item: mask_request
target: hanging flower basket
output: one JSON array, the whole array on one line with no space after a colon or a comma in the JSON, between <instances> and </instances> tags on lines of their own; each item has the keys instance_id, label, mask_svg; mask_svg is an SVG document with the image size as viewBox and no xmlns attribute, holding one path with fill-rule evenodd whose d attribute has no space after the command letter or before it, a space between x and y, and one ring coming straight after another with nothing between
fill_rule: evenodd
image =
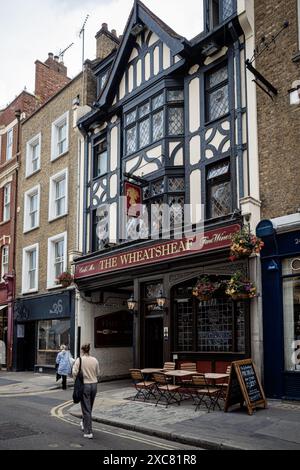
<instances>
[{"instance_id":1,"label":"hanging flower basket","mask_svg":"<svg viewBox=\"0 0 300 470\"><path fill-rule=\"evenodd\" d=\"M64 288L66 288L70 286L73 282L74 279L71 273L67 272L64 272L60 274L56 280L56 283Z\"/></svg>"},{"instance_id":2,"label":"hanging flower basket","mask_svg":"<svg viewBox=\"0 0 300 470\"><path fill-rule=\"evenodd\" d=\"M230 250L230 260L235 261L239 259L246 258L250 256L254 253L260 253L260 252L264 246L264 242L253 234L251 232L248 228L242 228L239 232L235 233L232 239Z\"/></svg>"},{"instance_id":3,"label":"hanging flower basket","mask_svg":"<svg viewBox=\"0 0 300 470\"><path fill-rule=\"evenodd\" d=\"M203 277L199 279L196 285L193 289L193 296L197 297L198 300L203 301L208 301L215 297L221 286L221 284L222 283L213 281L207 276L203 276Z\"/></svg>"},{"instance_id":4,"label":"hanging flower basket","mask_svg":"<svg viewBox=\"0 0 300 470\"><path fill-rule=\"evenodd\" d=\"M226 294L230 296L233 300L237 300L250 299L256 297L257 293L257 289L255 285L250 280L246 279L244 274L238 270L231 278L227 283Z\"/></svg>"}]
</instances>

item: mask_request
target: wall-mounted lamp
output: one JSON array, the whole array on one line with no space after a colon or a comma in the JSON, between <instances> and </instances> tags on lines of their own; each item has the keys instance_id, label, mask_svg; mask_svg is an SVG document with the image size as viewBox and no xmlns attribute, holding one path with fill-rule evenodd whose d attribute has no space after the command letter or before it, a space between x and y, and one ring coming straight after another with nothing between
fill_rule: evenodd
<instances>
[{"instance_id":1,"label":"wall-mounted lamp","mask_svg":"<svg viewBox=\"0 0 300 470\"><path fill-rule=\"evenodd\" d=\"M137 314L137 310L136 309L137 305L137 301L134 298L132 294L131 296L127 301L128 310L135 314Z\"/></svg>"},{"instance_id":2,"label":"wall-mounted lamp","mask_svg":"<svg viewBox=\"0 0 300 470\"><path fill-rule=\"evenodd\" d=\"M167 299L164 295L162 290L160 290L158 297L156 299L158 307L162 310L166 309L166 303Z\"/></svg>"}]
</instances>

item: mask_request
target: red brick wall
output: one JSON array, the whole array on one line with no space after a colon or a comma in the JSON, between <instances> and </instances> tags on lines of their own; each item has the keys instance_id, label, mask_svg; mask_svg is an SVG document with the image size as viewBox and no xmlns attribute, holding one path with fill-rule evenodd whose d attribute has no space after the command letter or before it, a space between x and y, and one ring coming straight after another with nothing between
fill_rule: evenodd
<instances>
[{"instance_id":1,"label":"red brick wall","mask_svg":"<svg viewBox=\"0 0 300 470\"><path fill-rule=\"evenodd\" d=\"M52 68L48 65L39 61L36 61L35 88L35 93L41 104L48 100L52 96L68 83L71 81L65 74L63 74Z\"/></svg>"}]
</instances>

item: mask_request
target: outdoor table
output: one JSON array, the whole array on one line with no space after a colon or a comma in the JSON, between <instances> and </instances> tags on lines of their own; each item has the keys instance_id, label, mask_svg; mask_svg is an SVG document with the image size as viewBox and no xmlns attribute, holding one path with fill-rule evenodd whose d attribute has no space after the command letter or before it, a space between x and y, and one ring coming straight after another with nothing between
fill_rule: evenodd
<instances>
[{"instance_id":1,"label":"outdoor table","mask_svg":"<svg viewBox=\"0 0 300 470\"><path fill-rule=\"evenodd\" d=\"M214 386L216 386L216 380L223 380L223 381L229 378L229 374L225 373L205 373L205 378L206 380L210 380L212 381ZM224 386L224 381L221 386L219 388L219 392L217 395L216 403L219 409L221 410L221 408L219 404L219 400L222 394Z\"/></svg>"},{"instance_id":2,"label":"outdoor table","mask_svg":"<svg viewBox=\"0 0 300 470\"><path fill-rule=\"evenodd\" d=\"M183 370L179 369L181 370L176 370L165 372L165 375L168 376L173 377L173 383L175 384L176 377L182 378L183 377L197 375L197 373L192 371L187 371Z\"/></svg>"},{"instance_id":3,"label":"outdoor table","mask_svg":"<svg viewBox=\"0 0 300 470\"><path fill-rule=\"evenodd\" d=\"M141 371L143 374L147 374L158 373L163 371L163 369L155 368L144 368L146 369L142 369Z\"/></svg>"}]
</instances>

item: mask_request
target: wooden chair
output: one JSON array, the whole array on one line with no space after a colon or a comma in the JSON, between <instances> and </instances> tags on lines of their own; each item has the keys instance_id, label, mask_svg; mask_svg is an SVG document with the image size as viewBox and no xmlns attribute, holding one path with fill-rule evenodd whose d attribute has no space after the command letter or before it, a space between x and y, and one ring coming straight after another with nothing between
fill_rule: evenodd
<instances>
[{"instance_id":1,"label":"wooden chair","mask_svg":"<svg viewBox=\"0 0 300 470\"><path fill-rule=\"evenodd\" d=\"M184 362L180 364L180 369L197 373L197 364L194 362ZM192 384L192 380L189 376L189 378L182 378L181 377L180 382L182 385L191 386Z\"/></svg>"},{"instance_id":2,"label":"wooden chair","mask_svg":"<svg viewBox=\"0 0 300 470\"><path fill-rule=\"evenodd\" d=\"M163 368L164 371L170 371L175 370L176 365L175 362L165 362Z\"/></svg>"},{"instance_id":3,"label":"wooden chair","mask_svg":"<svg viewBox=\"0 0 300 470\"><path fill-rule=\"evenodd\" d=\"M151 381L146 381L140 369L130 369L130 374L133 381L134 386L137 392L134 398L134 400L138 399L139 397L143 397L145 401L151 397L149 396L154 396L152 397L156 398L154 394L155 384L155 382Z\"/></svg>"},{"instance_id":4,"label":"wooden chair","mask_svg":"<svg viewBox=\"0 0 300 470\"><path fill-rule=\"evenodd\" d=\"M195 411L197 411L200 407L202 403L204 403L209 413L212 408L214 410L216 406L221 410L218 400L220 395L220 388L211 386L205 377L205 374L200 374L192 377L193 388L191 390L194 399L194 403L196 406ZM208 402L204 399L208 397Z\"/></svg>"},{"instance_id":5,"label":"wooden chair","mask_svg":"<svg viewBox=\"0 0 300 470\"><path fill-rule=\"evenodd\" d=\"M216 384L221 390L220 395L220 399L221 397L224 401L226 399L227 391L229 383L229 379L228 377L227 382L222 383L218 383ZM231 366L228 366L226 370L226 375L227 373L230 377L231 370Z\"/></svg>"},{"instance_id":6,"label":"wooden chair","mask_svg":"<svg viewBox=\"0 0 300 470\"><path fill-rule=\"evenodd\" d=\"M180 386L170 384L167 377L162 373L153 373L153 380L155 381L156 387L158 394L158 398L156 402L156 406L162 400L166 400L166 407L172 403L177 403L179 406L182 399L182 396L180 392Z\"/></svg>"}]
</instances>

